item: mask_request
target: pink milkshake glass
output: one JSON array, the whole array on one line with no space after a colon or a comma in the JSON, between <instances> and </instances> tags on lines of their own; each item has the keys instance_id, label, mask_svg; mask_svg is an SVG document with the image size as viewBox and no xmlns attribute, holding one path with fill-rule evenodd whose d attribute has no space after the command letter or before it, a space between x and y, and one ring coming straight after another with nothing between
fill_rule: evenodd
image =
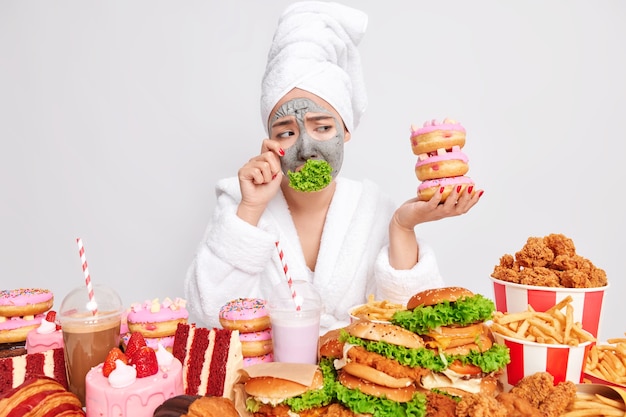
<instances>
[{"instance_id":1,"label":"pink milkshake glass","mask_svg":"<svg viewBox=\"0 0 626 417\"><path fill-rule=\"evenodd\" d=\"M272 331L274 362L302 363L317 364L317 360L320 326L320 319L322 307L320 295L311 283L304 281L294 280L291 287L284 283L274 286L272 295L268 301L268 305ZM295 291L295 296L291 293Z\"/></svg>"}]
</instances>

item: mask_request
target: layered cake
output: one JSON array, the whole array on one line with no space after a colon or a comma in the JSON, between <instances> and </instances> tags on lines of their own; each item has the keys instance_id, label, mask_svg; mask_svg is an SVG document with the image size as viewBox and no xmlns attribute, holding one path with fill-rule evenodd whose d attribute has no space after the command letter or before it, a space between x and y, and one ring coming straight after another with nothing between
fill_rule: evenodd
<instances>
[{"instance_id":1,"label":"layered cake","mask_svg":"<svg viewBox=\"0 0 626 417\"><path fill-rule=\"evenodd\" d=\"M36 353L43 352L47 350L59 348L63 347L63 338L60 326L56 322L56 312L51 310L46 315L37 328L28 332L26 340L26 348L28 353Z\"/></svg>"},{"instance_id":2,"label":"layered cake","mask_svg":"<svg viewBox=\"0 0 626 417\"><path fill-rule=\"evenodd\" d=\"M128 416L139 417L152 417L154 410L166 400L183 393L182 374L182 363L163 347L159 346L156 351L142 343L144 346L134 346L123 353L117 348L112 349L104 362L93 368L87 373L85 403L87 411L87 416L108 417Z\"/></svg>"},{"instance_id":3,"label":"layered cake","mask_svg":"<svg viewBox=\"0 0 626 417\"><path fill-rule=\"evenodd\" d=\"M45 376L54 379L65 388L67 388L67 381L63 347L38 353L9 357L0 359L0 394L17 387L29 378L40 376Z\"/></svg>"},{"instance_id":4,"label":"layered cake","mask_svg":"<svg viewBox=\"0 0 626 417\"><path fill-rule=\"evenodd\" d=\"M214 328L210 329L198 327L194 324L179 324L176 332L173 350L173 355L183 363L183 379L184 393L188 395L200 395L221 396L233 399L233 387L239 377L239 370L243 368L242 349L238 331Z\"/></svg>"}]
</instances>

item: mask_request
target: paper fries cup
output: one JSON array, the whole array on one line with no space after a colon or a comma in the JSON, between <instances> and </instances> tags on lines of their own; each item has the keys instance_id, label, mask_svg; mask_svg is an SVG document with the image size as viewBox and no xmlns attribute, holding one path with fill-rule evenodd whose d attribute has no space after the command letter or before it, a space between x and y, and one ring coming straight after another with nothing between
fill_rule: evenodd
<instances>
[{"instance_id":1,"label":"paper fries cup","mask_svg":"<svg viewBox=\"0 0 626 417\"><path fill-rule=\"evenodd\" d=\"M566 380L575 383L582 383L585 362L592 342L588 341L575 346L555 344L542 344L520 339L516 339L493 332L496 342L507 346L510 351L511 362L506 367L501 378L503 385L509 389L526 376L539 372L547 372L553 375L555 385Z\"/></svg>"},{"instance_id":2,"label":"paper fries cup","mask_svg":"<svg viewBox=\"0 0 626 417\"><path fill-rule=\"evenodd\" d=\"M593 288L576 288L546 287L518 284L491 278L493 284L496 309L502 312L516 313L526 311L529 305L537 311L544 312L565 298L569 295L573 300L572 304L574 315L574 321L582 324L583 329L589 332L596 338L598 337L602 310L605 298L605 292L609 285Z\"/></svg>"}]
</instances>

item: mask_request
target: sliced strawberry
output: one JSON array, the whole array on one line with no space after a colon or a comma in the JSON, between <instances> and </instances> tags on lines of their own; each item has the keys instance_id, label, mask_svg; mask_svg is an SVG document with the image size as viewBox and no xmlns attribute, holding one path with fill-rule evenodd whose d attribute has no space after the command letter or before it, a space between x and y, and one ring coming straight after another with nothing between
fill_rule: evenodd
<instances>
[{"instance_id":1,"label":"sliced strawberry","mask_svg":"<svg viewBox=\"0 0 626 417\"><path fill-rule=\"evenodd\" d=\"M55 322L56 318L56 312L53 310L49 310L46 315L45 320L52 323L53 322Z\"/></svg>"},{"instance_id":2,"label":"sliced strawberry","mask_svg":"<svg viewBox=\"0 0 626 417\"><path fill-rule=\"evenodd\" d=\"M119 348L115 347L110 350L103 364L102 372L105 377L108 377L110 374L116 367L115 361L118 359L127 364L129 362L128 358Z\"/></svg>"},{"instance_id":3,"label":"sliced strawberry","mask_svg":"<svg viewBox=\"0 0 626 417\"><path fill-rule=\"evenodd\" d=\"M145 340L142 334L137 332L133 332L130 337L125 350L126 355L130 358L139 348L146 346Z\"/></svg>"},{"instance_id":4,"label":"sliced strawberry","mask_svg":"<svg viewBox=\"0 0 626 417\"><path fill-rule=\"evenodd\" d=\"M158 363L154 349L147 346L143 346L132 355L129 360L129 364L135 366L137 373L137 377L140 378L147 377L156 374L158 371Z\"/></svg>"}]
</instances>

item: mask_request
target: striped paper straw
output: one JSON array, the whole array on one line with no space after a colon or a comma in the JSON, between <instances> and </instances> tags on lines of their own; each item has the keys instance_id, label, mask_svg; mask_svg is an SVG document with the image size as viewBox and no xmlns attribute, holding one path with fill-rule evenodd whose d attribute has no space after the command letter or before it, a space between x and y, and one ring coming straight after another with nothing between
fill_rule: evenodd
<instances>
[{"instance_id":1,"label":"striped paper straw","mask_svg":"<svg viewBox=\"0 0 626 417\"><path fill-rule=\"evenodd\" d=\"M302 305L301 298L296 293L295 289L293 286L293 281L289 272L288 264L285 259L284 253L280 245L279 241L276 241L275 243L283 268L283 269L291 294L293 300L297 311L301 311L301 303Z\"/></svg>"},{"instance_id":2,"label":"striped paper straw","mask_svg":"<svg viewBox=\"0 0 626 417\"><path fill-rule=\"evenodd\" d=\"M76 239L78 245L81 262L88 294L89 299L89 303L87 304L87 308L92 311L93 316L97 314L97 303L96 303L93 289L90 275L84 249L83 243L81 237Z\"/></svg>"}]
</instances>

